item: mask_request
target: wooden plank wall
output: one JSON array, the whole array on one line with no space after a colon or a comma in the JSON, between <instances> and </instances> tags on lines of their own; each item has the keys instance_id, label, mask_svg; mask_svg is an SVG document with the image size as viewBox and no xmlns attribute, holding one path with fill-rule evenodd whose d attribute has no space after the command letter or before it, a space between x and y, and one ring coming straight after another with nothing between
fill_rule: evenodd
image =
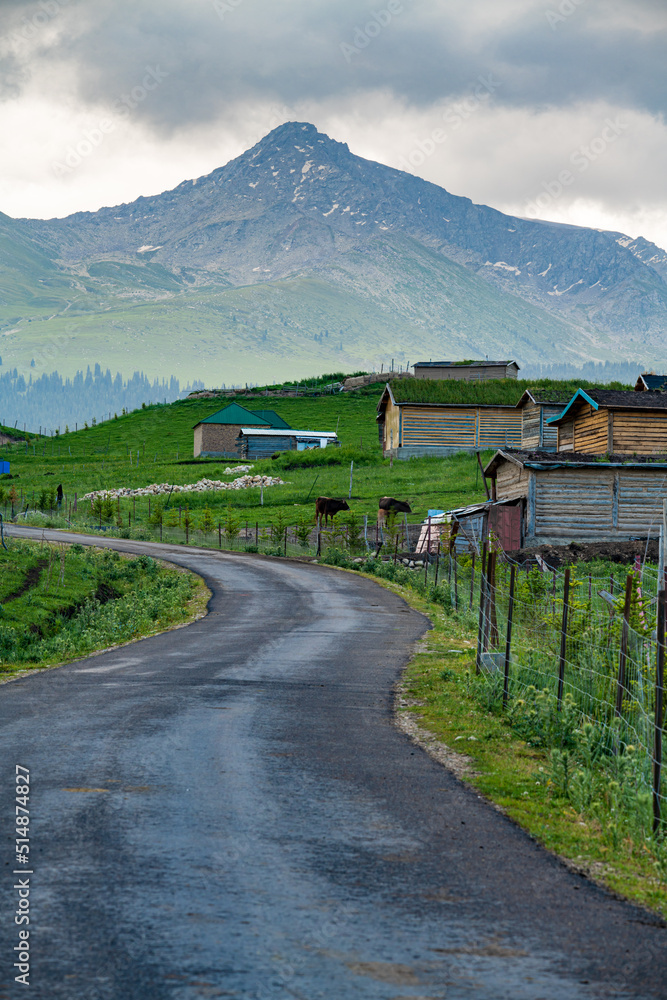
<instances>
[{"instance_id":1,"label":"wooden plank wall","mask_svg":"<svg viewBox=\"0 0 667 1000\"><path fill-rule=\"evenodd\" d=\"M587 403L575 416L573 420L574 442L574 451L579 453L602 454L607 453L609 444L608 437L608 418L606 410L595 410Z\"/></svg>"},{"instance_id":2,"label":"wooden plank wall","mask_svg":"<svg viewBox=\"0 0 667 1000\"><path fill-rule=\"evenodd\" d=\"M477 446L481 448L486 447L498 447L521 448L521 412L514 409L491 408L487 409L480 408L478 418L478 431Z\"/></svg>"},{"instance_id":3,"label":"wooden plank wall","mask_svg":"<svg viewBox=\"0 0 667 1000\"><path fill-rule=\"evenodd\" d=\"M504 461L498 469L496 484L496 495L498 500L516 499L527 496L529 477L529 471L522 466L516 465L512 462Z\"/></svg>"},{"instance_id":4,"label":"wooden plank wall","mask_svg":"<svg viewBox=\"0 0 667 1000\"><path fill-rule=\"evenodd\" d=\"M573 423L569 421L568 423L561 425L557 428L557 451L561 452L574 451L574 438Z\"/></svg>"},{"instance_id":5,"label":"wooden plank wall","mask_svg":"<svg viewBox=\"0 0 667 1000\"><path fill-rule=\"evenodd\" d=\"M602 468L574 469L570 468L545 471L536 470L535 511L535 538L548 537L568 542L575 539L602 540L616 536L647 535L658 536L663 497L667 496L667 469L617 469Z\"/></svg>"},{"instance_id":6,"label":"wooden plank wall","mask_svg":"<svg viewBox=\"0 0 667 1000\"><path fill-rule=\"evenodd\" d=\"M403 407L403 436L402 445L407 446L439 446L471 448L476 447L477 421L477 407L444 410L425 408Z\"/></svg>"},{"instance_id":7,"label":"wooden plank wall","mask_svg":"<svg viewBox=\"0 0 667 1000\"><path fill-rule=\"evenodd\" d=\"M402 421L402 446L432 446L471 448L510 447L521 448L521 413L512 407L484 408L471 406L458 408L436 408L404 407Z\"/></svg>"},{"instance_id":8,"label":"wooden plank wall","mask_svg":"<svg viewBox=\"0 0 667 1000\"><path fill-rule=\"evenodd\" d=\"M383 451L389 451L391 447L392 435L393 430L393 445L394 449L398 448L400 444L399 435L400 437L400 408L394 405L390 398L385 409Z\"/></svg>"},{"instance_id":9,"label":"wooden plank wall","mask_svg":"<svg viewBox=\"0 0 667 1000\"><path fill-rule=\"evenodd\" d=\"M613 419L612 437L614 454L667 454L667 412L643 413L634 413L626 411L617 411L612 413Z\"/></svg>"},{"instance_id":10,"label":"wooden plank wall","mask_svg":"<svg viewBox=\"0 0 667 1000\"><path fill-rule=\"evenodd\" d=\"M541 449L556 450L558 443L558 428L549 425L546 421L562 412L563 406L529 403L522 408L522 436L521 447L525 450L534 450Z\"/></svg>"},{"instance_id":11,"label":"wooden plank wall","mask_svg":"<svg viewBox=\"0 0 667 1000\"><path fill-rule=\"evenodd\" d=\"M415 377L426 379L449 380L449 379L470 381L475 380L489 380L503 378L518 378L518 371L511 367L490 368L482 367L465 368L461 366L443 368L415 369Z\"/></svg>"}]
</instances>

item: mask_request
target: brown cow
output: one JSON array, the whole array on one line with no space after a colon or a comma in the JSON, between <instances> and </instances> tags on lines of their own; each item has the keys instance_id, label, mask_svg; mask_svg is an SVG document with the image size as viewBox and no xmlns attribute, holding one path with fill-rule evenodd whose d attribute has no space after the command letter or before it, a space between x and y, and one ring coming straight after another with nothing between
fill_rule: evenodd
<instances>
[{"instance_id":1,"label":"brown cow","mask_svg":"<svg viewBox=\"0 0 667 1000\"><path fill-rule=\"evenodd\" d=\"M318 497L316 500L316 520L320 522L323 515L327 524L330 516L333 522L334 515L341 511L346 511L350 509L348 504L345 500L341 500L325 497Z\"/></svg>"},{"instance_id":2,"label":"brown cow","mask_svg":"<svg viewBox=\"0 0 667 1000\"><path fill-rule=\"evenodd\" d=\"M392 497L382 497L379 502L378 519L381 523L385 519L389 511L393 511L397 513L412 513L411 508L409 503Z\"/></svg>"}]
</instances>

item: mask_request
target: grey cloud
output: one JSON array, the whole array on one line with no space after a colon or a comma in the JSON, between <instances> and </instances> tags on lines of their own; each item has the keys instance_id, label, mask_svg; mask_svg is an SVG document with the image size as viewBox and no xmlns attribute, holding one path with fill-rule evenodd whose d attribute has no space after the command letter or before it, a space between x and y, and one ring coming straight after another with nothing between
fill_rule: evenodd
<instances>
[{"instance_id":1,"label":"grey cloud","mask_svg":"<svg viewBox=\"0 0 667 1000\"><path fill-rule=\"evenodd\" d=\"M599 99L660 114L667 105L664 68L666 31L630 30L614 13L663 21L664 6L657 0L585 0L552 31L544 14L558 10L563 0L549 0L528 6L523 14L508 18L493 31L484 27L485 0L473 0L465 6L454 0L324 0L316 4L309 0L218 0L218 11L210 0L99 0L62 3L50 26L57 29L57 43L38 38L13 52L18 62L7 75L6 96L15 96L28 72L58 78L63 70L75 68L79 97L85 102L110 102L140 83L147 66L160 68L168 77L136 110L136 117L161 133L232 116L238 104L260 100L292 104L305 100L315 102L350 94L363 101L364 95L381 89L419 108L467 94L479 77L492 74L503 83L493 96L498 103L527 107L543 104L565 106L578 101ZM8 33L41 7L10 2L0 4ZM389 21L369 38L366 28L382 10L394 10ZM494 15L502 8L503 0L495 0ZM59 0L40 0L56 6Z\"/></svg>"}]
</instances>

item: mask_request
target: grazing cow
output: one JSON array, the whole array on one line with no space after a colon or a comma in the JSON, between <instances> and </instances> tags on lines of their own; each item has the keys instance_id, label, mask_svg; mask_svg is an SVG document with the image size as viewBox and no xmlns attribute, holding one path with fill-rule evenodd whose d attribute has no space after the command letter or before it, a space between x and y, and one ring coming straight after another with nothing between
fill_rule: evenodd
<instances>
[{"instance_id":1,"label":"grazing cow","mask_svg":"<svg viewBox=\"0 0 667 1000\"><path fill-rule=\"evenodd\" d=\"M346 511L350 509L348 504L345 500L341 500L324 497L318 497L316 500L316 520L321 523L322 516L325 516L325 524L328 523L329 516L333 520L334 515L341 511Z\"/></svg>"},{"instance_id":2,"label":"grazing cow","mask_svg":"<svg viewBox=\"0 0 667 1000\"><path fill-rule=\"evenodd\" d=\"M412 513L410 503L390 497L384 497L379 500L378 520L383 521L389 512L393 511L397 513Z\"/></svg>"}]
</instances>

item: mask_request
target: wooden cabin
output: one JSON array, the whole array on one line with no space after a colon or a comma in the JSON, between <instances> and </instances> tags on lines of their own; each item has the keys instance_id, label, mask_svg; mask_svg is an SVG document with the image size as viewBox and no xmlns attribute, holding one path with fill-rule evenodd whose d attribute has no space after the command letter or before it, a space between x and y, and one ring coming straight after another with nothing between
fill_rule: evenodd
<instances>
[{"instance_id":1,"label":"wooden cabin","mask_svg":"<svg viewBox=\"0 0 667 1000\"><path fill-rule=\"evenodd\" d=\"M501 379L510 378L517 379L519 367L515 361L488 361L440 361L418 362L413 365L414 374L415 378L428 379L453 379L466 381L484 379Z\"/></svg>"},{"instance_id":2,"label":"wooden cabin","mask_svg":"<svg viewBox=\"0 0 667 1000\"><path fill-rule=\"evenodd\" d=\"M288 424L272 410L251 411L234 402L205 418L194 426L194 457L204 456L234 458L240 457L238 437L242 427L254 426L258 428L289 428Z\"/></svg>"},{"instance_id":3,"label":"wooden cabin","mask_svg":"<svg viewBox=\"0 0 667 1000\"><path fill-rule=\"evenodd\" d=\"M667 375L657 375L653 373L644 372L639 375L635 387L635 391L639 392L654 391L663 391L667 390Z\"/></svg>"},{"instance_id":4,"label":"wooden cabin","mask_svg":"<svg viewBox=\"0 0 667 1000\"><path fill-rule=\"evenodd\" d=\"M525 547L547 544L567 544L572 541L595 542L615 540L626 541L634 538L657 537L662 519L662 503L667 491L667 460L644 459L620 461L599 461L578 453L558 454L499 450L485 469L485 476L493 481L493 499L502 503L513 503L521 509L521 545Z\"/></svg>"},{"instance_id":5,"label":"wooden cabin","mask_svg":"<svg viewBox=\"0 0 667 1000\"><path fill-rule=\"evenodd\" d=\"M571 398L571 393L536 389L528 389L522 396L517 404L517 408L521 413L522 420L521 429L521 449L526 450L536 450L557 451L558 429L547 422L553 418L559 416Z\"/></svg>"},{"instance_id":6,"label":"wooden cabin","mask_svg":"<svg viewBox=\"0 0 667 1000\"><path fill-rule=\"evenodd\" d=\"M648 455L667 454L667 393L590 389L578 389L561 414L547 422L558 429L557 451L605 455Z\"/></svg>"},{"instance_id":7,"label":"wooden cabin","mask_svg":"<svg viewBox=\"0 0 667 1000\"><path fill-rule=\"evenodd\" d=\"M497 447L519 447L521 443L521 412L513 405L441 403L403 401L397 400L391 384L387 384L378 406L378 427L384 455L402 459L425 455L445 456L464 451L472 452Z\"/></svg>"},{"instance_id":8,"label":"wooden cabin","mask_svg":"<svg viewBox=\"0 0 667 1000\"><path fill-rule=\"evenodd\" d=\"M305 431L300 431L289 428L269 428L252 426L241 428L238 437L238 452L243 459L256 460L270 457L277 452L294 450L299 451L320 448L325 448L330 445L340 445L335 432Z\"/></svg>"}]
</instances>

